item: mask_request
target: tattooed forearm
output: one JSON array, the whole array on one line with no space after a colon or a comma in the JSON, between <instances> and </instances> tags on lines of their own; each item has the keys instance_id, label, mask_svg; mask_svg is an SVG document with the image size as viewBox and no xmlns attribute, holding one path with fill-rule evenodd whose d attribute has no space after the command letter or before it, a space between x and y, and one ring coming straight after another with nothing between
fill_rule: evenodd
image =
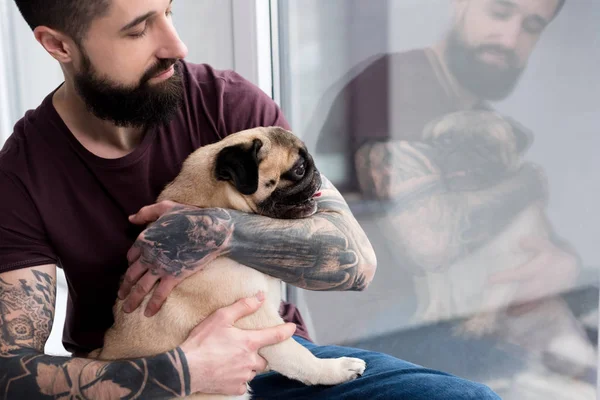
<instances>
[{"instance_id":1,"label":"tattooed forearm","mask_svg":"<svg viewBox=\"0 0 600 400\"><path fill-rule=\"evenodd\" d=\"M222 209L202 210L192 207L178 206L151 226L144 235L144 240L136 242L135 246L143 247L147 250L142 259L143 263L151 266L151 272L157 274L161 269L171 275L178 276L183 272L195 269L199 262L211 260L222 254L230 240L233 230L233 224L232 215L227 211Z\"/></svg>"},{"instance_id":2,"label":"tattooed forearm","mask_svg":"<svg viewBox=\"0 0 600 400\"><path fill-rule=\"evenodd\" d=\"M285 221L258 216L239 213L234 214L235 228L228 256L237 261L296 286L311 290L363 290L372 280L376 266L376 258L368 238L352 214L342 196L327 179L323 178L317 213L309 218Z\"/></svg>"},{"instance_id":3,"label":"tattooed forearm","mask_svg":"<svg viewBox=\"0 0 600 400\"><path fill-rule=\"evenodd\" d=\"M30 349L23 349L13 352L12 356L0 358L0 368L2 372L0 378L0 399L126 399L169 399L190 394L190 379L184 354L179 348L153 357L128 361L118 361L108 362L79 358L57 357L45 355Z\"/></svg>"},{"instance_id":4,"label":"tattooed forearm","mask_svg":"<svg viewBox=\"0 0 600 400\"><path fill-rule=\"evenodd\" d=\"M108 362L80 358L58 357L43 354L44 345L51 331L56 293L56 281L49 269L33 268L13 275L3 274L0 279L0 399L167 399L190 394L190 376L184 353L178 348L170 352L143 359Z\"/></svg>"},{"instance_id":5,"label":"tattooed forearm","mask_svg":"<svg viewBox=\"0 0 600 400\"><path fill-rule=\"evenodd\" d=\"M448 265L492 239L509 224L517 214L529 206L546 198L545 180L541 171L529 164L492 185L489 179L483 183L484 189L459 190L461 185L448 184L449 179L434 161L437 154L432 147L424 144L401 141L392 141L367 144L355 155L363 192L372 197L384 200L388 203L387 213L377 220L385 234L392 238L388 247L398 261L408 268L435 269ZM469 179L462 176L457 179Z\"/></svg>"},{"instance_id":6,"label":"tattooed forearm","mask_svg":"<svg viewBox=\"0 0 600 400\"><path fill-rule=\"evenodd\" d=\"M356 170L361 191L365 197L398 202L409 203L414 200L442 192L444 188L442 177L442 172L436 164L431 160L435 158L435 152L432 147L423 143L402 141L390 141L388 142L373 142L364 144L355 155Z\"/></svg>"},{"instance_id":7,"label":"tattooed forearm","mask_svg":"<svg viewBox=\"0 0 600 400\"><path fill-rule=\"evenodd\" d=\"M162 217L148 229L137 245L144 247L141 257L143 263L150 266L151 271L177 276L189 270L196 272L216 257L225 255L241 263L300 287L312 290L362 290L371 282L376 266L376 259L370 243L340 194L324 177L320 196L317 200L318 212L311 217L300 219L277 219L225 209L200 209L192 207L179 207Z\"/></svg>"}]
</instances>

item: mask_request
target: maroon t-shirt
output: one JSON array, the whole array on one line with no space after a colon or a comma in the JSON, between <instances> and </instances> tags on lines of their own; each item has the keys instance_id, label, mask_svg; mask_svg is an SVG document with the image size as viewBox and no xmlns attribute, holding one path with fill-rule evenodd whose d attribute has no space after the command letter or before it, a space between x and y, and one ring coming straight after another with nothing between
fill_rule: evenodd
<instances>
[{"instance_id":1,"label":"maroon t-shirt","mask_svg":"<svg viewBox=\"0 0 600 400\"><path fill-rule=\"evenodd\" d=\"M432 49L424 48L398 53L387 54L371 64L356 78L348 86L351 98L349 115L351 120L350 128L355 150L367 141L388 139L418 141L422 139L423 129L428 122L443 115L461 110L465 108L458 96L453 91L440 62Z\"/></svg>"},{"instance_id":2,"label":"maroon t-shirt","mask_svg":"<svg viewBox=\"0 0 600 400\"><path fill-rule=\"evenodd\" d=\"M340 186L347 190L354 191L359 190L353 155L365 143L375 141L399 140L416 141L422 140L423 129L428 122L445 114L465 109L460 100L451 88L440 63L432 49L426 48L381 55L358 66L356 76L345 85L336 96L331 109L330 116L321 129L315 150L316 155L323 154L343 154L346 160L347 178ZM340 123L339 119L340 115L347 119L347 124Z\"/></svg>"},{"instance_id":3,"label":"maroon t-shirt","mask_svg":"<svg viewBox=\"0 0 600 400\"><path fill-rule=\"evenodd\" d=\"M153 203L166 184L176 177L186 157L199 147L218 141L231 133L259 126L280 126L289 130L288 123L273 100L258 88L232 71L218 71L206 65L198 65L182 62L184 82L184 101L179 111L170 123L148 131L139 146L130 154L118 159L102 159L84 148L68 129L52 104L53 90L37 109L28 111L16 125L0 154L0 273L45 264L58 264L65 272L69 289L68 306L63 338L64 347L73 353L87 352L102 346L104 332L113 324L112 307L116 298L120 278L127 269L126 253L143 228L129 224L127 217L146 205ZM297 334L307 337L299 312L291 305L285 303L281 310L285 320L300 324Z\"/></svg>"}]
</instances>

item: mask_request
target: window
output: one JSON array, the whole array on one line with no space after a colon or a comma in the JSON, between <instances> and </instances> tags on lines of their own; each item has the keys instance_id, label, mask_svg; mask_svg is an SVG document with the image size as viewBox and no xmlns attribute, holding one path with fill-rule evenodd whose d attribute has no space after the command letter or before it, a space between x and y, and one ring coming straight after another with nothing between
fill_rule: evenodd
<instances>
[{"instance_id":1,"label":"window","mask_svg":"<svg viewBox=\"0 0 600 400\"><path fill-rule=\"evenodd\" d=\"M600 117L597 99L600 89L595 68L600 63L600 52L594 43L600 7L592 2L569 2L554 20L554 2L513 1L513 7L497 1L453 2L438 0L314 0L292 1L271 1L279 9L275 16L279 59L280 103L295 132L306 142L320 169L342 191L375 248L378 258L378 271L368 291L359 293L303 292L318 342L355 345L388 353L416 363L486 383L507 399L521 399L529 392L532 399L595 398L599 256L596 242L600 233L597 207L600 191L595 153L600 144L597 129ZM531 30L532 23L547 25L546 29ZM491 283L491 276L504 277L501 283Z\"/></svg>"}]
</instances>

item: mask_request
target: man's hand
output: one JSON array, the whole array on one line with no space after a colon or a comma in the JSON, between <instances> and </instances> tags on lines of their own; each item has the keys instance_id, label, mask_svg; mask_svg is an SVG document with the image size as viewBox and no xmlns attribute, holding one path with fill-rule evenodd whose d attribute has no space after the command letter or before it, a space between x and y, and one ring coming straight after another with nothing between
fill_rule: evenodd
<instances>
[{"instance_id":1,"label":"man's hand","mask_svg":"<svg viewBox=\"0 0 600 400\"><path fill-rule=\"evenodd\" d=\"M230 306L218 310L202 322L192 331L187 339L180 347L184 353L189 366L191 378L191 391L210 394L239 395L246 393L246 384L267 367L267 362L258 354L258 350L266 346L273 345L288 339L294 334L296 326L290 323L255 331L238 329L233 325L237 320L258 310L264 301L264 293L259 293L256 297L242 299Z\"/></svg>"},{"instance_id":2,"label":"man's hand","mask_svg":"<svg viewBox=\"0 0 600 400\"><path fill-rule=\"evenodd\" d=\"M118 294L120 299L127 299L124 305L124 312L130 312L136 309L158 281L160 281L144 312L147 317L156 314L174 287L187 277L200 270L209 263L224 253L231 238L232 230L232 223L230 215L224 211L213 210L209 213L201 209L182 205L169 201L164 201L141 209L137 214L130 216L130 222L141 225L152 223L145 231L141 233L127 255L129 266Z\"/></svg>"},{"instance_id":3,"label":"man's hand","mask_svg":"<svg viewBox=\"0 0 600 400\"><path fill-rule=\"evenodd\" d=\"M492 276L490 280L491 284L518 283L519 287L512 303L523 303L549 296L554 296L572 287L578 274L578 266L576 258L571 254L557 247L547 239L536 237L529 237L521 240L521 248L532 253L532 258L527 262L509 270L503 271Z\"/></svg>"}]
</instances>

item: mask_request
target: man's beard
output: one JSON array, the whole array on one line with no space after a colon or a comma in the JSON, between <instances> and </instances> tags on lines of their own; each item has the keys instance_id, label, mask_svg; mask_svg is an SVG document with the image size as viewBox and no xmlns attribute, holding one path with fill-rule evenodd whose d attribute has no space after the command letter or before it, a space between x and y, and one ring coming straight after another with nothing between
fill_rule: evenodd
<instances>
[{"instance_id":1,"label":"man's beard","mask_svg":"<svg viewBox=\"0 0 600 400\"><path fill-rule=\"evenodd\" d=\"M107 78L98 77L88 57L83 52L83 60L82 71L75 76L75 87L85 103L88 110L100 119L110 121L120 127L139 127L148 128L168 122L173 118L181 103L183 92L181 65L174 59L162 59L144 74L138 85L129 87L115 83ZM147 82L156 75L169 69L174 64L175 72L173 76L165 81L151 85Z\"/></svg>"},{"instance_id":2,"label":"man's beard","mask_svg":"<svg viewBox=\"0 0 600 400\"><path fill-rule=\"evenodd\" d=\"M449 34L445 56L448 67L461 85L475 95L485 100L502 100L512 93L524 69L517 66L517 57L515 53L498 45L482 45L475 47L468 46L456 27ZM503 54L506 58L507 65L503 67L493 65L486 63L479 58L486 51L491 51Z\"/></svg>"}]
</instances>

